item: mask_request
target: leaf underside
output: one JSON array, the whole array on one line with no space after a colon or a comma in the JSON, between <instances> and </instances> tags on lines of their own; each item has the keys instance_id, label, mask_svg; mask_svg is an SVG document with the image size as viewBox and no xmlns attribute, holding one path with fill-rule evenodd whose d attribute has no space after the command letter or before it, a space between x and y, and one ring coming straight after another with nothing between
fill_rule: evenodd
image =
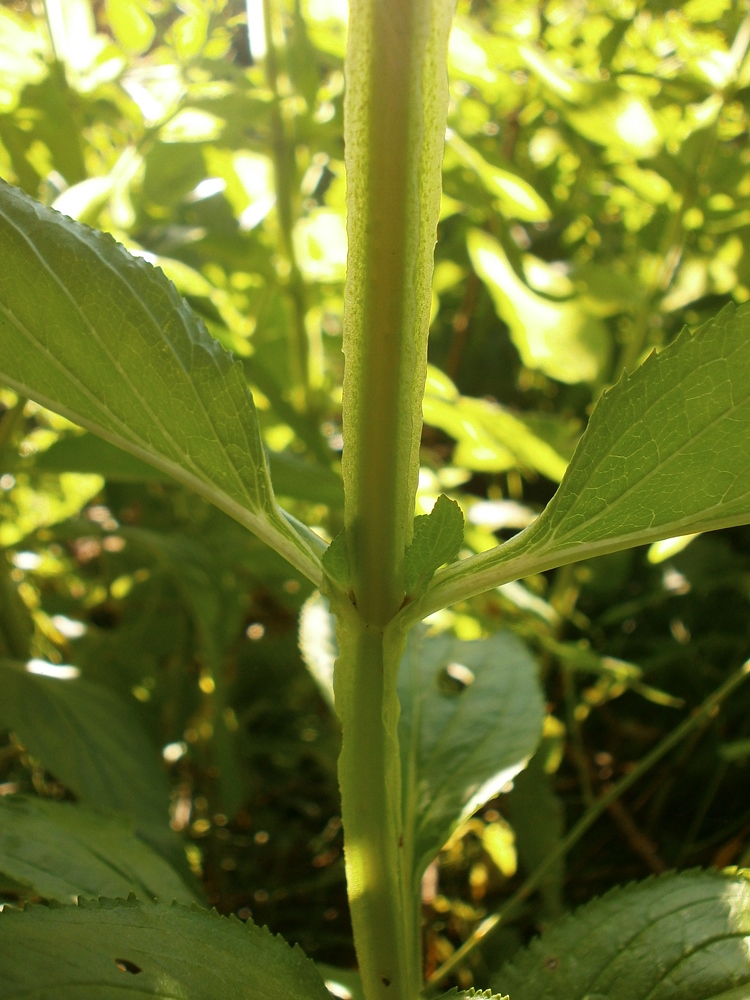
<instances>
[{"instance_id":1,"label":"leaf underside","mask_svg":"<svg viewBox=\"0 0 750 1000\"><path fill-rule=\"evenodd\" d=\"M716 1000L746 1000L750 992L750 883L746 875L732 871L692 871L665 875L610 892L559 921L499 972L493 985L509 993L513 1000Z\"/></svg>"},{"instance_id":2,"label":"leaf underside","mask_svg":"<svg viewBox=\"0 0 750 1000\"><path fill-rule=\"evenodd\" d=\"M241 368L216 342L159 269L128 253L107 234L97 232L45 207L9 185L0 182L0 382L58 412L191 487L251 529L317 582L319 575L316 559L282 514L275 501L253 403Z\"/></svg>"},{"instance_id":3,"label":"leaf underside","mask_svg":"<svg viewBox=\"0 0 750 1000\"><path fill-rule=\"evenodd\" d=\"M103 1000L122 1000L122 996L156 998L160 1000L220 1000L237 996L247 1000L330 1000L330 995L312 962L297 948L292 948L268 930L195 907L138 902L133 897L127 901L103 899L74 906L53 907L34 906L23 911L5 909L0 915L0 981L3 985L3 1000L25 1000L32 995L37 1000L78 1000L85 996Z\"/></svg>"},{"instance_id":4,"label":"leaf underside","mask_svg":"<svg viewBox=\"0 0 750 1000\"><path fill-rule=\"evenodd\" d=\"M503 545L439 572L425 595L425 612L517 578L560 565L669 537L748 523L750 516L750 304L737 309L730 305L697 331L686 330L658 355L654 354L602 396L555 496L535 523Z\"/></svg>"}]
</instances>

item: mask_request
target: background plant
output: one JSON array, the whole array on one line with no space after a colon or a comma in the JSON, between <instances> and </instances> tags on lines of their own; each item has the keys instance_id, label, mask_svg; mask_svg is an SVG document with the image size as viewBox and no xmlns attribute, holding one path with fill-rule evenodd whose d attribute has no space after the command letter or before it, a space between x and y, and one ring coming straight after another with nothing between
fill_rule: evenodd
<instances>
[{"instance_id":1,"label":"background plant","mask_svg":"<svg viewBox=\"0 0 750 1000\"><path fill-rule=\"evenodd\" d=\"M462 504L468 520L463 544L477 552L528 520L552 494L593 399L650 346L670 341L684 320L695 326L729 298L744 301L745 166L743 156L746 27L741 9L691 6L677 10L551 5L542 12L526 5L460 10L451 41L452 100L434 306L420 498L423 511L444 490ZM2 39L9 54L2 131L5 177L83 221L96 223L161 264L220 339L240 356L254 391L278 493L292 513L334 537L341 526L339 395L343 262L341 109L343 20L325 5L265 13L276 22L272 55L248 70L242 10L121 5L95 8L100 35L84 4L47 5L47 14L6 6ZM191 826L193 867L203 864L208 896L226 911L249 910L343 965L347 956L334 788L335 726L296 663L293 622L308 585L233 523L154 473L75 434L66 422L8 394L5 423L8 568L6 646L11 657L75 662L87 676L142 704L141 718L175 762L173 825ZM462 640L475 640L509 623L542 657L551 712L537 783L524 804L523 781L465 828L442 858L438 894L428 899L428 971L513 884L514 853L503 812L515 830L521 862L530 871L553 840L558 803L543 783L559 764L564 720L569 734L556 784L573 817L597 791L673 726L680 699L697 705L745 655L744 528L723 540L710 536L630 555L619 554L482 596L439 615L433 624ZM742 695L663 771L575 848L567 881L568 901L674 863L737 861L745 848ZM560 911L564 875L559 865L540 896L485 958L493 967L531 927ZM5 785L65 794L40 768L11 722ZM300 892L314 894L317 918L300 927L298 898L274 898L263 849L276 852L279 893L289 892L289 862L297 858ZM273 806L279 802L294 821L282 822ZM549 353L551 330L566 338ZM286 697L296 714L277 710Z\"/></svg>"}]
</instances>

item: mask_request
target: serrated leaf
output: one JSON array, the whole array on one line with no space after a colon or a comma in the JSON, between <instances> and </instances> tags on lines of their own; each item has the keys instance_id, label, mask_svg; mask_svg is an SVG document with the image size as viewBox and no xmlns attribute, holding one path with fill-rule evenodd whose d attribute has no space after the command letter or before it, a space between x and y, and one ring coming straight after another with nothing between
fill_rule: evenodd
<instances>
[{"instance_id":1,"label":"serrated leaf","mask_svg":"<svg viewBox=\"0 0 750 1000\"><path fill-rule=\"evenodd\" d=\"M29 752L83 801L99 808L124 813L150 824L166 827L168 812L168 787L158 756L132 709L111 691L80 678L59 679L30 672L24 664L0 660L0 723L14 732Z\"/></svg>"},{"instance_id":2,"label":"serrated leaf","mask_svg":"<svg viewBox=\"0 0 750 1000\"><path fill-rule=\"evenodd\" d=\"M410 640L399 674L401 713L399 725L405 842L412 851L415 889L423 872L460 823L523 768L539 742L545 706L537 677L536 663L522 642L510 633L498 633L487 639L467 642L445 635L427 638L416 633Z\"/></svg>"},{"instance_id":3,"label":"serrated leaf","mask_svg":"<svg viewBox=\"0 0 750 1000\"><path fill-rule=\"evenodd\" d=\"M158 898L166 902L195 903L196 897L163 858L146 845L122 819L102 815L81 805L45 799L9 795L0 798L0 873L29 888L35 895L63 903L74 902L79 895L94 896L105 895L126 897L131 891L143 898Z\"/></svg>"},{"instance_id":4,"label":"serrated leaf","mask_svg":"<svg viewBox=\"0 0 750 1000\"><path fill-rule=\"evenodd\" d=\"M561 920L499 971L494 985L509 993L514 1000L698 1000L741 1000L750 994L750 882L746 876L734 872L694 871L667 875L619 889L578 909L575 913Z\"/></svg>"},{"instance_id":5,"label":"serrated leaf","mask_svg":"<svg viewBox=\"0 0 750 1000\"><path fill-rule=\"evenodd\" d=\"M58 412L189 486L244 524L317 583L320 579L318 559L275 502L252 399L242 370L209 334L159 269L130 254L105 234L95 231L42 206L6 183L0 183L0 382Z\"/></svg>"},{"instance_id":6,"label":"serrated leaf","mask_svg":"<svg viewBox=\"0 0 750 1000\"><path fill-rule=\"evenodd\" d=\"M458 504L443 494L437 500L430 514L417 516L414 523L414 532L412 541L406 552L404 568L406 593L412 596L420 594L432 578L437 569L445 563L453 561L459 553L463 540L464 520L462 511Z\"/></svg>"},{"instance_id":7,"label":"serrated leaf","mask_svg":"<svg viewBox=\"0 0 750 1000\"><path fill-rule=\"evenodd\" d=\"M267 930L194 907L137 902L134 898L128 901L101 900L80 905L51 908L35 906L25 911L6 909L0 914L0 980L3 984L3 1000L24 1000L32 995L39 1000L79 1000L83 995L102 1000L122 1000L123 994L167 1000L224 1000L233 996L245 1000L331 1000L321 977L299 948L293 948Z\"/></svg>"},{"instance_id":8,"label":"serrated leaf","mask_svg":"<svg viewBox=\"0 0 750 1000\"><path fill-rule=\"evenodd\" d=\"M697 331L686 330L660 354L654 354L601 397L557 492L537 521L507 543L439 573L424 601L438 607L523 576L567 563L663 539L750 522L750 466L747 443L750 432L750 305L736 309L731 305ZM430 611L420 606L414 613Z\"/></svg>"}]
</instances>

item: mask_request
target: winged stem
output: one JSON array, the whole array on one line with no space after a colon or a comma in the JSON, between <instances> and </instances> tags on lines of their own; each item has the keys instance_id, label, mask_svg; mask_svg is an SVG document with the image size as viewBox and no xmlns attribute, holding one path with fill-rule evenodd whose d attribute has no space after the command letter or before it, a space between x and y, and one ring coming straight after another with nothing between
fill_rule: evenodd
<instances>
[{"instance_id":1,"label":"winged stem","mask_svg":"<svg viewBox=\"0 0 750 1000\"><path fill-rule=\"evenodd\" d=\"M404 553L412 535L417 482L433 256L440 197L440 174L447 108L446 48L454 0L354 0L350 7L345 118L349 242L344 339L346 363L343 397L345 522L351 577L351 593L332 595L341 652L336 668L336 701L344 732L339 768L348 883L356 946L366 999L414 1000L419 990L419 956L411 902L406 902L408 874L404 872L397 723L399 710L396 685L404 633L388 627L404 601Z\"/></svg>"}]
</instances>

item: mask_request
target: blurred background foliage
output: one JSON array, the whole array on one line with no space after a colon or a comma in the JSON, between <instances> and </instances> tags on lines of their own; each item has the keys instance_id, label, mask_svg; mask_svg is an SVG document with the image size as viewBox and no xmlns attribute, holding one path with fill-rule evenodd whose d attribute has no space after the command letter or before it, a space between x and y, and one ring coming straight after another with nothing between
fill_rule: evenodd
<instances>
[{"instance_id":1,"label":"blurred background foliage","mask_svg":"<svg viewBox=\"0 0 750 1000\"><path fill-rule=\"evenodd\" d=\"M419 513L445 491L464 507L467 551L483 551L529 523L552 495L600 391L687 325L696 326L726 303L750 299L750 13L738 0L472 0L460 0L449 53L451 97L434 287ZM241 359L256 400L278 493L289 510L330 539L342 526L341 337L346 244L342 117L346 0L18 0L0 3L0 176L75 219L103 229L166 272L219 341ZM0 389L0 652L54 671L68 664L131 702L150 734L171 783L171 827L185 838L187 860L212 906L269 924L323 962L352 965L336 786L337 724L297 651L297 620L310 586L234 522L157 473L38 406ZM510 627L536 651L548 701L544 740L528 771L455 835L425 879L426 965L431 972L514 888L601 790L629 769L750 653L750 529L742 528L614 555L513 584L432 617L431 626L470 640ZM461 981L485 983L492 969L548 919L614 884L677 866L750 862L750 694L744 691L595 825L511 926L494 939ZM12 732L0 733L0 792L72 798L72 792L41 768ZM7 900L24 894L10 883L0 888Z\"/></svg>"}]
</instances>

